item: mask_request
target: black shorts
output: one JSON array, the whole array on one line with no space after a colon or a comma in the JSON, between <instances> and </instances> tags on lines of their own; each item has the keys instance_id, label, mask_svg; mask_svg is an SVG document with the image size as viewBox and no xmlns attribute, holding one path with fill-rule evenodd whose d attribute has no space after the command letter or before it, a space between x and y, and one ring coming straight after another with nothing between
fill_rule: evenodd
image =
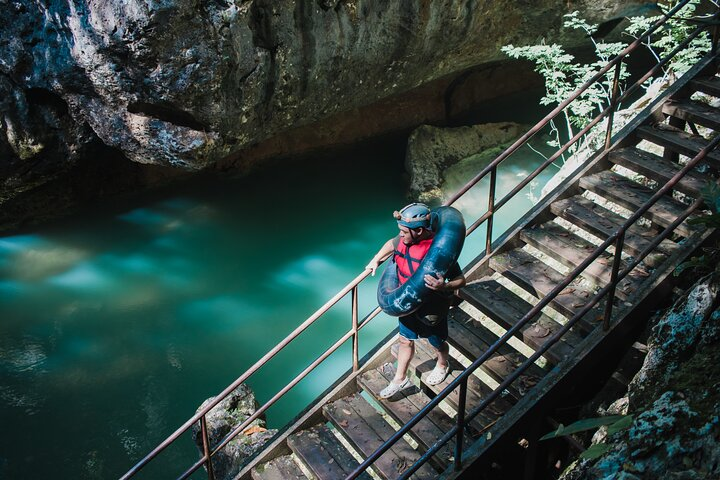
<instances>
[{"instance_id":1,"label":"black shorts","mask_svg":"<svg viewBox=\"0 0 720 480\"><path fill-rule=\"evenodd\" d=\"M418 314L412 313L410 315L399 317L399 334L409 340L416 340L419 338L426 338L433 347L439 349L444 341L448 339L448 330L447 315L436 319L432 318L434 325L430 325L427 321L422 319Z\"/></svg>"}]
</instances>

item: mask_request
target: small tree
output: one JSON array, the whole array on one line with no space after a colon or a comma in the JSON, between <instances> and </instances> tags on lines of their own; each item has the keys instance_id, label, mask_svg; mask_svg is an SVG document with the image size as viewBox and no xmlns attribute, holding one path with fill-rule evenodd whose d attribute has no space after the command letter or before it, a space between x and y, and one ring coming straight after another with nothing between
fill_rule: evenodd
<instances>
[{"instance_id":1,"label":"small tree","mask_svg":"<svg viewBox=\"0 0 720 480\"><path fill-rule=\"evenodd\" d=\"M652 54L658 60L667 55L683 41L698 26L686 20L694 18L700 0L692 0L676 16L668 20L665 27L650 38L645 38L643 43ZM703 32L685 49L681 51L669 62L669 66L664 69L664 76L680 76L688 70L704 55L711 49L711 40L707 32ZM654 17L636 17L630 18L630 24L624 31L634 39L648 29L655 22L662 17L656 16ZM675 2L670 1L658 2L670 9ZM718 7L718 2L713 0L711 3Z\"/></svg>"},{"instance_id":2,"label":"small tree","mask_svg":"<svg viewBox=\"0 0 720 480\"><path fill-rule=\"evenodd\" d=\"M560 103L602 68L626 47L627 43L598 41L592 36L598 26L581 19L577 11L564 16L563 27L583 31L592 43L596 60L587 64L580 63L559 44L546 45L543 41L539 45L519 47L508 45L501 50L512 58L529 60L535 63L535 71L541 74L545 81L545 94L541 100L541 105L555 105ZM560 130L554 120L550 122L551 138L547 145L557 148L573 137L576 128L581 128L610 104L613 74L611 69L602 81L597 82L587 89L563 111L564 129ZM685 39L694 26L684 21L695 13L699 0L693 0L687 5L654 36L644 40L644 44L658 59L667 54ZM663 75L682 74L710 49L709 35L703 33L681 54L677 55L665 70ZM634 39L662 17L632 17L624 33ZM623 82L629 75L623 62L620 73L620 92L623 88ZM570 156L576 151L581 142L577 142L565 152ZM670 8L671 1L661 2L657 6Z\"/></svg>"}]
</instances>

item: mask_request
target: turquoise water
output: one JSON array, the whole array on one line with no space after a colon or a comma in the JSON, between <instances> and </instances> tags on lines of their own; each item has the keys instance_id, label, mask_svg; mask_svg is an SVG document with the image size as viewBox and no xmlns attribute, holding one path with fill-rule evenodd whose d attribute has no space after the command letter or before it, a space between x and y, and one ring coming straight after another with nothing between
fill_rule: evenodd
<instances>
[{"instance_id":1,"label":"turquoise water","mask_svg":"<svg viewBox=\"0 0 720 480\"><path fill-rule=\"evenodd\" d=\"M0 441L0 478L117 478L189 417L203 400L219 392L358 274L382 243L397 232L390 212L403 205L402 149L373 147L355 153L285 165L238 180L205 179L139 200L120 209L98 208L26 234L0 237L0 421L5 431ZM350 327L350 304L348 298L249 382L261 402L268 399ZM267 413L269 427L280 427L352 365L348 344ZM189 436L169 451L141 478L173 478L198 457ZM529 153L500 170L498 197L540 160ZM380 316L361 334L360 347L364 353L394 328L396 320ZM496 237L532 204L523 193L496 220ZM484 213L487 186L476 188L461 209L470 218ZM375 282L366 282L360 292L361 315L375 306ZM472 240L461 258L467 263L485 239Z\"/></svg>"}]
</instances>

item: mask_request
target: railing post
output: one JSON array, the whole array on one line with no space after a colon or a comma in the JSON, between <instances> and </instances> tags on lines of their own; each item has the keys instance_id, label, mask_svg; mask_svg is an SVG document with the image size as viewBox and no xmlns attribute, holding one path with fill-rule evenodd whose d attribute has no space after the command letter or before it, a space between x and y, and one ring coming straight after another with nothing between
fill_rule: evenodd
<instances>
[{"instance_id":1,"label":"railing post","mask_svg":"<svg viewBox=\"0 0 720 480\"><path fill-rule=\"evenodd\" d=\"M352 351L353 373L359 370L359 350L358 327L358 287L356 286L351 290L352 314L352 328L353 332L352 343Z\"/></svg>"},{"instance_id":2,"label":"railing post","mask_svg":"<svg viewBox=\"0 0 720 480\"><path fill-rule=\"evenodd\" d=\"M467 391L467 385L468 381L466 377L460 385L457 418L457 429L455 450L454 457L454 469L457 473L462 470L462 464L463 442L465 427L464 429L465 417L465 411Z\"/></svg>"},{"instance_id":3,"label":"railing post","mask_svg":"<svg viewBox=\"0 0 720 480\"><path fill-rule=\"evenodd\" d=\"M611 95L610 106L610 112L608 118L608 122L605 141L605 149L610 148L614 118L619 90L619 84L621 69L623 62L619 61L616 65L614 73Z\"/></svg>"},{"instance_id":4,"label":"railing post","mask_svg":"<svg viewBox=\"0 0 720 480\"><path fill-rule=\"evenodd\" d=\"M712 20L713 25L711 33L711 52L714 56L717 52L717 48L720 35L720 29L718 23L720 20L720 6L718 6L716 12L713 16L713 22Z\"/></svg>"},{"instance_id":5,"label":"railing post","mask_svg":"<svg viewBox=\"0 0 720 480\"><path fill-rule=\"evenodd\" d=\"M206 459L206 467L208 478L210 480L214 480L214 474L212 464L207 428L206 416L204 415L200 418L201 424L201 432L203 444L203 452Z\"/></svg>"},{"instance_id":6,"label":"railing post","mask_svg":"<svg viewBox=\"0 0 720 480\"><path fill-rule=\"evenodd\" d=\"M619 233L615 243L615 249L610 282L610 289L606 297L606 303L603 321L603 330L605 331L609 330L610 324L610 318L612 314L612 310L618 281L618 275L621 261L622 251L624 244L625 231L621 230Z\"/></svg>"},{"instance_id":7,"label":"railing post","mask_svg":"<svg viewBox=\"0 0 720 480\"><path fill-rule=\"evenodd\" d=\"M492 241L493 224L495 204L496 176L497 178L497 166L492 168L490 175L490 182L488 198L488 212L490 215L487 220L486 254L486 255L490 255L491 251Z\"/></svg>"},{"instance_id":8,"label":"railing post","mask_svg":"<svg viewBox=\"0 0 720 480\"><path fill-rule=\"evenodd\" d=\"M272 405L311 371L337 349L344 345L351 337L353 342L353 369L357 372L359 363L358 342L359 344L358 293L357 284L353 287L345 287L314 314L299 326L289 335L259 360L217 397L223 398L238 385L242 383L257 371L318 319L333 305L351 291L352 295L352 332L345 332L340 340L332 347L322 355L263 406L258 410L257 415L261 414ZM507 202L504 198L497 202L495 200L497 177L497 166L516 151L521 146L526 144L530 138L544 127L583 92L600 79L606 77L613 65L609 64L604 67L549 113L530 130L518 139L490 164L484 168L469 182L447 201L445 205L450 205L476 185L490 172L488 211L468 230L468 234L475 230L486 216L488 222L486 244L486 251L490 254L492 245L494 213L496 209L501 209ZM205 464L209 479L214 480L214 475L212 461L212 455L223 448L231 438L244 429L244 425L239 428L230 436L216 445L214 451L210 448L205 413L195 415L166 439L125 474L121 479L128 479L134 475L175 441L192 426L196 425L197 420L201 422L204 455L201 459L197 459L194 464L182 478L187 478ZM636 85L628 89L622 97L618 96L622 59L642 44L641 38L648 36L670 18L681 8L688 3L688 0L680 0L665 16L621 52L615 65L614 79L612 89L605 146L609 146L612 133L614 114L617 108L620 98L624 98ZM460 406L458 410L455 454L454 463L455 469L462 469L463 434L465 429L466 418L474 416L500 394L490 397L486 404L481 403L480 408L476 408L467 415L465 411L466 405L467 380L465 376L457 385L460 389ZM603 323L604 330L609 330L618 279L624 243L625 230L617 233L611 278L610 284L602 289L608 296ZM666 58L662 60L638 81L637 86L656 72L655 71L665 65L669 59L697 37L697 33L693 32ZM713 53L717 52L717 45L720 34L719 25L720 9L719 7L713 21L708 27L712 27L712 45ZM534 307L537 311L529 314L522 324L526 323L566 287L567 283L548 296ZM696 158L695 163L716 147L720 141L719 137L711 141ZM575 320L571 320L568 329L580 318L585 315L598 304L599 300L585 306ZM584 136L586 128L590 128L595 125L605 113L603 113L592 120L590 126L584 127L581 131ZM576 142L580 134L558 150L559 155L566 151L570 144ZM629 267L621 274L624 278L633 267L638 265L639 261L632 261ZM596 255L573 274L574 278L597 257ZM352 479L356 477L367 467L361 464L362 470L351 474ZM375 458L379 457L390 446L383 446ZM525 186L520 186L517 191L512 192L506 198L511 198ZM408 429L413 425L417 424L418 420L410 419ZM364 273L355 281L363 281L368 274ZM603 243L603 250L613 242L609 240ZM670 187L665 190L661 189L658 193L666 194ZM494 352L498 347L490 345L490 351ZM539 357L546 350L541 350L533 360ZM372 317L368 316L363 322L362 327ZM557 341L566 330L561 330L561 334L553 341ZM520 327L516 330L508 331L511 335L516 333ZM480 363L476 363L472 368L476 369ZM653 240L651 248L657 245ZM402 435L391 441L396 442ZM380 312L379 306L374 312ZM507 341L504 337L498 340ZM641 256L649 254L649 250ZM683 175L689 170L683 170ZM679 176L673 184L677 183ZM211 409L214 405L206 408Z\"/></svg>"}]
</instances>

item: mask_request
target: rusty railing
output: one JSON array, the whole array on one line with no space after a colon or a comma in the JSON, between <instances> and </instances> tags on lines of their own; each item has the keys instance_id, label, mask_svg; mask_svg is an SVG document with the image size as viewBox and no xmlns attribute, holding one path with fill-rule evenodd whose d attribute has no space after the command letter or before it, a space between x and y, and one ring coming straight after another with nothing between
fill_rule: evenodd
<instances>
[{"instance_id":1,"label":"rusty railing","mask_svg":"<svg viewBox=\"0 0 720 480\"><path fill-rule=\"evenodd\" d=\"M366 269L334 296L204 407L194 415L121 477L125 480L134 476L193 426L199 423L204 455L177 478L185 479L205 465L209 480L214 480L211 458L347 341L352 339L352 369L355 373L361 368L358 345L359 332L382 311L377 307L360 320L358 309L358 287L371 273ZM617 105L634 92L646 80L663 68L675 54L685 47L710 25L701 25L670 54L658 63L622 94L618 96L621 65L625 57L642 45L641 39L648 37L691 0L683 0L558 106L480 172L445 204L452 205L485 177L490 175L488 210L467 228L467 235L471 234L481 225L487 221L485 249L486 255L492 254L493 218L496 212L604 118L608 118L605 147L610 148L614 113ZM607 294L613 300L615 286L640 260L634 262L623 270L619 270L625 231L638 218L665 192L704 157L704 153L720 141L718 137L651 199L649 203L629 219L625 225L599 247L559 285L529 312L412 419L361 464L348 478L356 478L455 388L460 387L461 405L464 405L468 377L474 370L528 322L611 244L615 244L615 259L610 283L560 330L471 412L466 415L463 407L458 413L456 425L400 477L407 478L453 436L457 436L455 460L455 468L462 469L462 433L466 424L488 405L530 365L546 351ZM351 298L351 328L284 387L214 446L210 445L206 424L206 415L235 389L249 379L269 361L349 294ZM592 85L601 80L615 66L610 105L501 199L495 202L495 193L498 166L545 127L573 101ZM608 327L613 301L607 301L604 325ZM678 220L663 233L668 235L682 220ZM685 213L683 219L698 205L699 200ZM652 248L661 242L659 237L652 243ZM717 27L713 26L715 40ZM713 41L713 52L717 42Z\"/></svg>"},{"instance_id":2,"label":"rusty railing","mask_svg":"<svg viewBox=\"0 0 720 480\"><path fill-rule=\"evenodd\" d=\"M464 427L497 398L528 368L555 344L604 298L607 296L603 325L607 331L615 298L615 287L649 254L698 208L703 204L703 199L698 199L694 202L666 228L637 256L621 271L619 270L626 231L640 219L659 199L670 191L678 182L713 150L720 144L720 136L716 136L708 145L659 190L616 231L600 245L579 265L492 345L412 418L350 474L347 479L355 479L396 442L400 439L456 388L460 387L458 404L460 405L455 425L397 479L406 479L452 438L456 436L456 448L454 458L454 468L458 471L462 469L462 447ZM536 316L591 264L613 244L615 247L614 258L610 283L604 287L570 319L501 383L470 412L466 414L461 407L465 404L468 378L477 368L494 354Z\"/></svg>"},{"instance_id":3,"label":"rusty railing","mask_svg":"<svg viewBox=\"0 0 720 480\"><path fill-rule=\"evenodd\" d=\"M720 144L719 134L623 223L621 227L601 244L582 262L483 353L390 438L360 464L345 480L355 479L438 405L455 389L459 388L458 410L454 426L439 439L412 465L397 478L406 480L451 439L455 436L454 468L457 472L462 470L463 442L466 425L503 393L520 375L551 348L605 297L606 301L603 317L603 330L609 330L617 285L637 266L693 212L703 204L703 199L697 199L620 272L625 234L658 200L671 191L679 181ZM712 21L698 27L671 52L617 98L621 60L638 47L643 39L651 34L689 2L681 2L583 85L486 167L446 203L452 204L484 178L490 174L490 195L487 212L468 228L468 235L487 220L486 255L492 254L492 218L497 210L527 185L543 170L605 117L609 116L603 153L611 148L613 116L617 104L633 93L642 83L653 75L709 26L713 28L712 56L715 55L717 44L717 12ZM604 287L570 319L477 405L471 412L465 412L468 377L511 339L559 295L562 291L611 246L614 246L610 283ZM494 202L494 196L497 166L523 145L591 85L602 78L614 65L616 69L613 81L611 103L568 142L498 202Z\"/></svg>"},{"instance_id":4,"label":"rusty railing","mask_svg":"<svg viewBox=\"0 0 720 480\"><path fill-rule=\"evenodd\" d=\"M352 361L353 371L359 370L358 332L380 313L381 309L377 307L360 321L358 317L358 285L371 273L366 270L354 279L252 366L219 394L205 407L188 420L120 478L123 480L131 478L188 430L197 422L201 422L201 432L204 455L182 474L178 479L186 479L205 464L209 480L214 480L211 458L283 396L328 357L342 346L348 339L352 338ZM352 327L331 346L291 381L243 422L229 433L214 447L210 447L206 424L206 414L238 387L245 382L263 366L348 294L351 294L351 307Z\"/></svg>"}]
</instances>

